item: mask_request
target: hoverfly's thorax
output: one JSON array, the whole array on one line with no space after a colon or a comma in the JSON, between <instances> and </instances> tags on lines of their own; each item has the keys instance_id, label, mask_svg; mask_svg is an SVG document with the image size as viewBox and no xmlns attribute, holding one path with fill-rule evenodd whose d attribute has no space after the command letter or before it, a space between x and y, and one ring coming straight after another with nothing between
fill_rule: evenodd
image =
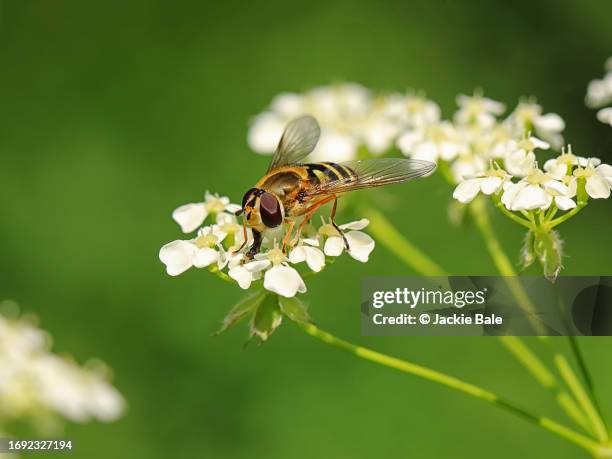
<instances>
[{"instance_id":1,"label":"hoverfly's thorax","mask_svg":"<svg viewBox=\"0 0 612 459\"><path fill-rule=\"evenodd\" d=\"M307 173L303 167L298 166L282 168L267 175L260 180L257 185L259 187L275 194L281 198L301 184L299 183L307 177Z\"/></svg>"}]
</instances>

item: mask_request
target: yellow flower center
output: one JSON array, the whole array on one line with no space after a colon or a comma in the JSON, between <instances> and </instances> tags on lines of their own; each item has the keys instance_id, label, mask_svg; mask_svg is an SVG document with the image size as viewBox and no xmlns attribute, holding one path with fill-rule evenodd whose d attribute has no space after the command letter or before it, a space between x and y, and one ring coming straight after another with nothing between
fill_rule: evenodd
<instances>
[{"instance_id":1,"label":"yellow flower center","mask_svg":"<svg viewBox=\"0 0 612 459\"><path fill-rule=\"evenodd\" d=\"M418 113L424 110L425 106L425 101L423 98L417 97L413 97L415 98L410 98L407 102L407 108L408 112L414 114L414 113Z\"/></svg>"},{"instance_id":2,"label":"yellow flower center","mask_svg":"<svg viewBox=\"0 0 612 459\"><path fill-rule=\"evenodd\" d=\"M533 185L539 185L545 183L545 182L550 180L550 177L546 174L539 170L536 170L530 174L526 177L525 178L526 181Z\"/></svg>"},{"instance_id":3,"label":"yellow flower center","mask_svg":"<svg viewBox=\"0 0 612 459\"><path fill-rule=\"evenodd\" d=\"M340 235L339 234L335 227L330 223L325 223L319 228L318 232L323 236L328 237Z\"/></svg>"},{"instance_id":4,"label":"yellow flower center","mask_svg":"<svg viewBox=\"0 0 612 459\"><path fill-rule=\"evenodd\" d=\"M571 165L575 163L576 158L574 154L567 152L569 153L564 153L557 158L557 162L562 164Z\"/></svg>"},{"instance_id":5,"label":"yellow flower center","mask_svg":"<svg viewBox=\"0 0 612 459\"><path fill-rule=\"evenodd\" d=\"M219 213L224 211L225 210L225 206L222 200L218 198L214 197L213 197L206 203L206 207L209 212L214 213Z\"/></svg>"},{"instance_id":6,"label":"yellow flower center","mask_svg":"<svg viewBox=\"0 0 612 459\"><path fill-rule=\"evenodd\" d=\"M206 234L208 235L202 235L198 236L195 240L195 245L199 248L213 247L217 244L218 240L218 239L215 235L211 234Z\"/></svg>"},{"instance_id":7,"label":"yellow flower center","mask_svg":"<svg viewBox=\"0 0 612 459\"><path fill-rule=\"evenodd\" d=\"M498 177L503 179L506 175L505 171L500 169L490 168L490 170L489 168L485 174L485 175L489 177Z\"/></svg>"},{"instance_id":8,"label":"yellow flower center","mask_svg":"<svg viewBox=\"0 0 612 459\"><path fill-rule=\"evenodd\" d=\"M533 151L536 147L534 143L529 139L523 139L518 143L518 147L528 152L529 152Z\"/></svg>"},{"instance_id":9,"label":"yellow flower center","mask_svg":"<svg viewBox=\"0 0 612 459\"><path fill-rule=\"evenodd\" d=\"M233 223L224 223L219 226L219 229L223 232L227 233L228 234L234 234L240 227L240 226Z\"/></svg>"},{"instance_id":10,"label":"yellow flower center","mask_svg":"<svg viewBox=\"0 0 612 459\"><path fill-rule=\"evenodd\" d=\"M276 247L272 249L267 253L268 260L269 259L274 266L278 265L285 261L285 256L282 251L282 250L277 247Z\"/></svg>"},{"instance_id":11,"label":"yellow flower center","mask_svg":"<svg viewBox=\"0 0 612 459\"><path fill-rule=\"evenodd\" d=\"M579 167L574 170L573 175L578 178L583 177L585 178L594 176L595 172L594 168L590 167L584 168Z\"/></svg>"},{"instance_id":12,"label":"yellow flower center","mask_svg":"<svg viewBox=\"0 0 612 459\"><path fill-rule=\"evenodd\" d=\"M541 112L541 108L537 105L525 104L520 104L516 110L516 114L517 118L521 120L524 123L532 123L535 118L539 116Z\"/></svg>"}]
</instances>

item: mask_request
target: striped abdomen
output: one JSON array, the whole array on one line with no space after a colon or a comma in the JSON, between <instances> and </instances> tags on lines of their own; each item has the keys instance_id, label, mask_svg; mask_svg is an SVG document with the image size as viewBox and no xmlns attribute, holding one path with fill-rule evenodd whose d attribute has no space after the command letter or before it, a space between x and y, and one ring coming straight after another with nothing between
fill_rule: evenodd
<instances>
[{"instance_id":1,"label":"striped abdomen","mask_svg":"<svg viewBox=\"0 0 612 459\"><path fill-rule=\"evenodd\" d=\"M351 168L337 163L329 162L321 162L317 163L306 164L303 166L307 169L309 182L310 180L313 185L317 185L333 181L345 181L353 179L356 177L355 173Z\"/></svg>"}]
</instances>

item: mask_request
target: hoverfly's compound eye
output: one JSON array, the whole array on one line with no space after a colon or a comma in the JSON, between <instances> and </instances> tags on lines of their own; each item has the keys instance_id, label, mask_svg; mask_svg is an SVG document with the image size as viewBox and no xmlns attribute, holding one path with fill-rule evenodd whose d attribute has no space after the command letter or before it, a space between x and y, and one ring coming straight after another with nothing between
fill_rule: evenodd
<instances>
[{"instance_id":1,"label":"hoverfly's compound eye","mask_svg":"<svg viewBox=\"0 0 612 459\"><path fill-rule=\"evenodd\" d=\"M267 227L272 228L279 226L282 222L283 218L281 206L277 198L272 193L265 192L261 195L260 202L260 213L262 221Z\"/></svg>"},{"instance_id":2,"label":"hoverfly's compound eye","mask_svg":"<svg viewBox=\"0 0 612 459\"><path fill-rule=\"evenodd\" d=\"M250 188L245 194L242 201L242 209L244 210L246 206L246 205L251 198L255 191L257 191L257 188Z\"/></svg>"}]
</instances>

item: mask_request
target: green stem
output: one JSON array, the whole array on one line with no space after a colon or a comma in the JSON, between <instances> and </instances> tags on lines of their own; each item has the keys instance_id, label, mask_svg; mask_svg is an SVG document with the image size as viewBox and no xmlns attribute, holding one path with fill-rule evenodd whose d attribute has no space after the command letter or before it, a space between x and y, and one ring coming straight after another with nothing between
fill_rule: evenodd
<instances>
[{"instance_id":1,"label":"green stem","mask_svg":"<svg viewBox=\"0 0 612 459\"><path fill-rule=\"evenodd\" d=\"M545 329L537 318L536 310L522 286L519 280L512 264L508 258L495 235L488 216L484 201L478 197L469 205L469 209L484 239L488 250L497 268L515 299L528 316L533 327L539 334L545 334Z\"/></svg>"},{"instance_id":2,"label":"green stem","mask_svg":"<svg viewBox=\"0 0 612 459\"><path fill-rule=\"evenodd\" d=\"M525 311L535 311L534 307L516 276L514 269L496 237L490 223L486 209L482 200L475 200L470 207L476 223L484 238L490 253L499 271L505 278L512 293L517 301ZM590 428L586 427L583 414L577 414L575 404L569 395L560 389L557 395L557 400L566 413L580 425L596 434L597 438L604 438L601 419L596 410L594 414L592 410L587 412L586 401L578 399L576 391L568 384L590 423ZM569 364L561 374L567 385L567 377L571 378L572 383L579 383ZM563 360L563 355L555 351L554 356L556 362ZM541 328L541 323L537 323Z\"/></svg>"},{"instance_id":3,"label":"green stem","mask_svg":"<svg viewBox=\"0 0 612 459\"><path fill-rule=\"evenodd\" d=\"M529 229L533 228L534 224L533 220L529 220L522 218L510 211L505 207L501 201L500 197L496 195L492 195L495 206L505 215L517 223Z\"/></svg>"},{"instance_id":4,"label":"green stem","mask_svg":"<svg viewBox=\"0 0 612 459\"><path fill-rule=\"evenodd\" d=\"M548 221L552 220L552 219L556 214L558 210L558 209L555 203L553 202L550 207L548 211L545 216L545 220Z\"/></svg>"},{"instance_id":5,"label":"green stem","mask_svg":"<svg viewBox=\"0 0 612 459\"><path fill-rule=\"evenodd\" d=\"M589 370L580 348L576 337L571 335L568 338L569 344L577 364L584 380L587 389L590 395L596 410L603 423L607 425L604 415L597 398L592 378Z\"/></svg>"},{"instance_id":6,"label":"green stem","mask_svg":"<svg viewBox=\"0 0 612 459\"><path fill-rule=\"evenodd\" d=\"M578 203L577 207L574 208L556 219L553 220L547 223L546 226L551 229L564 222L575 215L583 209L586 205L587 204L584 204Z\"/></svg>"},{"instance_id":7,"label":"green stem","mask_svg":"<svg viewBox=\"0 0 612 459\"><path fill-rule=\"evenodd\" d=\"M361 210L371 222L370 228L379 240L406 263L422 275L439 276L447 275L442 269L401 235L384 216L370 207ZM535 309L532 304L517 277L512 265L496 237L492 228L482 200L477 199L470 205L470 209L474 216L477 224L484 237L489 251L498 269L503 276L513 295L522 308L532 312L528 317L535 317L533 313ZM514 346L508 345L509 341L502 341L507 348L514 347L511 351L517 358L538 381L554 393L559 404L568 416L587 431L592 432L589 424L584 415L569 394L558 386L555 378L552 374L527 346L520 342L519 338L513 338ZM540 323L536 322L536 327L541 327Z\"/></svg>"},{"instance_id":8,"label":"green stem","mask_svg":"<svg viewBox=\"0 0 612 459\"><path fill-rule=\"evenodd\" d=\"M607 425L603 412L598 402L597 396L594 387L593 380L585 360L581 351L576 337L570 334L567 338L569 345L583 380L584 384L592 402L599 419L604 425ZM563 298L559 297L559 304L561 313L566 318L568 313L566 304Z\"/></svg>"},{"instance_id":9,"label":"green stem","mask_svg":"<svg viewBox=\"0 0 612 459\"><path fill-rule=\"evenodd\" d=\"M557 383L557 379L541 360L520 338L512 336L500 336L499 340L512 355L523 365L539 384L552 393L560 406L563 410L573 421L587 432L591 434L595 433L589 421L571 396Z\"/></svg>"},{"instance_id":10,"label":"green stem","mask_svg":"<svg viewBox=\"0 0 612 459\"><path fill-rule=\"evenodd\" d=\"M358 357L392 369L428 380L490 403L499 408L508 411L585 449L595 456L601 446L589 438L544 416L535 415L510 401L501 398L494 393L475 385L437 371L403 360L380 353L367 348L355 345L332 335L311 324L298 323L299 327L308 334L328 345L341 349Z\"/></svg>"},{"instance_id":11,"label":"green stem","mask_svg":"<svg viewBox=\"0 0 612 459\"><path fill-rule=\"evenodd\" d=\"M364 216L370 220L369 228L372 234L379 240L392 252L399 256L403 261L417 272L426 276L447 276L444 270L404 237L386 218L383 214L368 206L361 209Z\"/></svg>"},{"instance_id":12,"label":"green stem","mask_svg":"<svg viewBox=\"0 0 612 459\"><path fill-rule=\"evenodd\" d=\"M607 429L596 408L591 399L580 382L564 355L558 353L554 356L554 360L559 372L590 421L597 438L602 443L607 442L609 438Z\"/></svg>"}]
</instances>

